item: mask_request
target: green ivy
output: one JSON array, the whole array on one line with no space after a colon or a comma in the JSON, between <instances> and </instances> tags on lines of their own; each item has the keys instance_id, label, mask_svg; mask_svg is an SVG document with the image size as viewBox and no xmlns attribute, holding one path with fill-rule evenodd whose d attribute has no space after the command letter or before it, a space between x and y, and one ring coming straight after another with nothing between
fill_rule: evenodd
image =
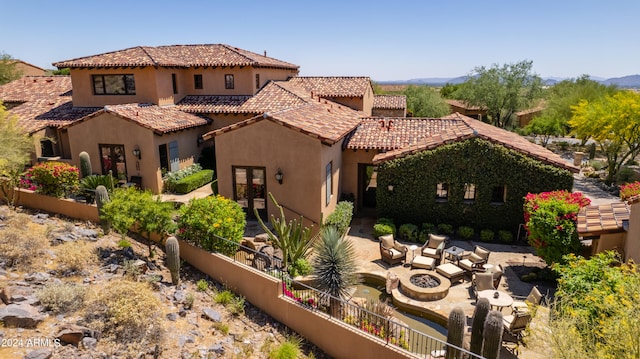
<instances>
[{"instance_id":1,"label":"green ivy","mask_svg":"<svg viewBox=\"0 0 640 359\"><path fill-rule=\"evenodd\" d=\"M381 163L378 168L378 188L385 188L389 185L394 185L394 191L377 191L377 204L379 216L392 218L397 223L449 223L456 227L463 225L478 229L508 230L515 233L519 224L523 222L523 209L524 197L530 192L535 193L560 189L570 190L573 185L573 174L567 170L540 162L520 153L482 139L475 138L442 146L415 154ZM498 204L491 203L491 193L494 186L506 186L506 202ZM436 187L438 183L449 183L449 196L446 202L436 202ZM476 200L472 203L463 200L465 183L476 184Z\"/></svg>"}]
</instances>

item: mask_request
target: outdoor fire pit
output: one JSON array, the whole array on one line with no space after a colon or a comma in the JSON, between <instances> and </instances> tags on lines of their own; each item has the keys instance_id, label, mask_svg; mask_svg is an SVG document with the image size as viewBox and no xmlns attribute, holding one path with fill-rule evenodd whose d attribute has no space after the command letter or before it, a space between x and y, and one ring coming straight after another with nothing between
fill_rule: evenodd
<instances>
[{"instance_id":1,"label":"outdoor fire pit","mask_svg":"<svg viewBox=\"0 0 640 359\"><path fill-rule=\"evenodd\" d=\"M439 286L441 281L437 278L429 274L415 274L410 277L410 282L415 285L422 288L434 288Z\"/></svg>"},{"instance_id":2,"label":"outdoor fire pit","mask_svg":"<svg viewBox=\"0 0 640 359\"><path fill-rule=\"evenodd\" d=\"M450 280L432 271L418 269L420 270L412 270L405 274L399 274L400 283L399 290L406 296L412 299L418 300L429 301L438 300L446 297L451 284Z\"/></svg>"}]
</instances>

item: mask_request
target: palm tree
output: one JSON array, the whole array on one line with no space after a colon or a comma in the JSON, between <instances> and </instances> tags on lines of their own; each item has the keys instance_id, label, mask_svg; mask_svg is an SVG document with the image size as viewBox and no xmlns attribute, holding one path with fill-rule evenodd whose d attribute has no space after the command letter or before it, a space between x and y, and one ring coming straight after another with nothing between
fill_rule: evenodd
<instances>
[{"instance_id":1,"label":"palm tree","mask_svg":"<svg viewBox=\"0 0 640 359\"><path fill-rule=\"evenodd\" d=\"M320 240L316 242L315 249L315 255L312 263L318 289L331 295L330 304L330 312L332 316L337 317L340 311L340 302L338 298L343 299L348 297L350 287L354 286L358 281L359 277L356 273L357 267L355 250L351 242L343 238L343 234L334 226L330 225L322 228L320 235Z\"/></svg>"}]
</instances>

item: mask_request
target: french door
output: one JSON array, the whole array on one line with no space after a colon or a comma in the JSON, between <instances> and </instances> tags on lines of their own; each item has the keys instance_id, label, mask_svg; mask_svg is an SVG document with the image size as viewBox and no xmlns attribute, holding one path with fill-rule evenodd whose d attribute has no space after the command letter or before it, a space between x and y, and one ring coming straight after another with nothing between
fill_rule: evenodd
<instances>
[{"instance_id":1,"label":"french door","mask_svg":"<svg viewBox=\"0 0 640 359\"><path fill-rule=\"evenodd\" d=\"M266 218L266 185L265 180L266 169L263 167L254 167L248 166L244 167L238 166L232 166L233 175L234 199L243 209L247 214L248 218L255 218L254 210L257 210L258 214L261 218Z\"/></svg>"},{"instance_id":2,"label":"french door","mask_svg":"<svg viewBox=\"0 0 640 359\"><path fill-rule=\"evenodd\" d=\"M102 175L106 175L111 171L112 175L117 178L121 182L127 182L128 180L126 166L125 150L124 145L118 144L99 144L99 151L101 158Z\"/></svg>"}]
</instances>

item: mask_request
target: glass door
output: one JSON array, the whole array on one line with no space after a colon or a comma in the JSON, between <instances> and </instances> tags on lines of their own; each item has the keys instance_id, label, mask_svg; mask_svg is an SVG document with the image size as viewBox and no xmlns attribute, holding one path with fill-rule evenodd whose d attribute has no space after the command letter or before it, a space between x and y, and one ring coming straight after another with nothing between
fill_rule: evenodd
<instances>
[{"instance_id":1,"label":"glass door","mask_svg":"<svg viewBox=\"0 0 640 359\"><path fill-rule=\"evenodd\" d=\"M261 218L266 218L266 188L265 177L266 169L263 167L237 167L233 166L233 173L234 200L240 205L247 214L248 218L255 218L254 209L256 209Z\"/></svg>"},{"instance_id":2,"label":"glass door","mask_svg":"<svg viewBox=\"0 0 640 359\"><path fill-rule=\"evenodd\" d=\"M128 178L127 175L125 154L124 145L104 144L99 144L99 152L101 156L102 175L107 175L111 170L112 175L117 178L119 182L126 183Z\"/></svg>"}]
</instances>

